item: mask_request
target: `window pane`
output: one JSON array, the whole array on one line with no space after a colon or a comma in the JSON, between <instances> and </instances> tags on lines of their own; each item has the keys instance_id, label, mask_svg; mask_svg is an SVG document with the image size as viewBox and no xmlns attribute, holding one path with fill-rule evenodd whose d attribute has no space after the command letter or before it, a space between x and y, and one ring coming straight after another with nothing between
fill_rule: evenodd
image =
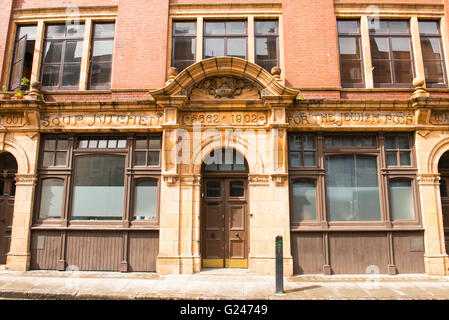
<instances>
[{"instance_id":1,"label":"window pane","mask_svg":"<svg viewBox=\"0 0 449 320\"><path fill-rule=\"evenodd\" d=\"M205 34L210 35L221 35L225 33L225 23L223 22L209 22L205 23Z\"/></svg>"},{"instance_id":2,"label":"window pane","mask_svg":"<svg viewBox=\"0 0 449 320\"><path fill-rule=\"evenodd\" d=\"M337 22L338 33L342 34L343 33L347 34L348 33L358 33L358 21L348 21L342 20Z\"/></svg>"},{"instance_id":3,"label":"window pane","mask_svg":"<svg viewBox=\"0 0 449 320\"><path fill-rule=\"evenodd\" d=\"M227 55L229 56L233 56L238 57L244 59L246 58L246 39L244 38L240 38L234 39L236 38L230 38L232 39L227 39Z\"/></svg>"},{"instance_id":4,"label":"window pane","mask_svg":"<svg viewBox=\"0 0 449 320\"><path fill-rule=\"evenodd\" d=\"M68 148L68 142L67 138L62 138L62 137L58 139L57 144L57 150L67 150Z\"/></svg>"},{"instance_id":5,"label":"window pane","mask_svg":"<svg viewBox=\"0 0 449 320\"><path fill-rule=\"evenodd\" d=\"M290 152L290 162L291 166L302 166L301 152Z\"/></svg>"},{"instance_id":6,"label":"window pane","mask_svg":"<svg viewBox=\"0 0 449 320\"><path fill-rule=\"evenodd\" d=\"M230 184L230 196L233 197L243 197L244 195L244 182L242 181L231 181Z\"/></svg>"},{"instance_id":7,"label":"window pane","mask_svg":"<svg viewBox=\"0 0 449 320\"><path fill-rule=\"evenodd\" d=\"M123 212L124 184L125 156L113 155L90 155L74 157L74 188L73 193L72 216L75 219L98 219L121 220Z\"/></svg>"},{"instance_id":8,"label":"window pane","mask_svg":"<svg viewBox=\"0 0 449 320\"><path fill-rule=\"evenodd\" d=\"M394 61L395 75L395 81L398 83L411 83L413 80L412 62L408 60L400 60L398 61Z\"/></svg>"},{"instance_id":9,"label":"window pane","mask_svg":"<svg viewBox=\"0 0 449 320\"><path fill-rule=\"evenodd\" d=\"M398 165L397 160L397 152L386 152L386 158L387 166L396 166Z\"/></svg>"},{"instance_id":10,"label":"window pane","mask_svg":"<svg viewBox=\"0 0 449 320\"><path fill-rule=\"evenodd\" d=\"M207 181L206 186L206 196L209 197L220 197L220 183L217 181Z\"/></svg>"},{"instance_id":11,"label":"window pane","mask_svg":"<svg viewBox=\"0 0 449 320\"><path fill-rule=\"evenodd\" d=\"M399 137L398 135L398 145L400 149L409 149L410 147L410 140L409 136L400 135Z\"/></svg>"},{"instance_id":12,"label":"window pane","mask_svg":"<svg viewBox=\"0 0 449 320\"><path fill-rule=\"evenodd\" d=\"M350 155L340 155L336 156L326 156L326 175L327 197L329 221L380 221L380 203L377 170L377 160L375 156Z\"/></svg>"},{"instance_id":13,"label":"window pane","mask_svg":"<svg viewBox=\"0 0 449 320\"><path fill-rule=\"evenodd\" d=\"M226 22L226 34L246 34L246 26L245 22L241 21L233 21L231 22Z\"/></svg>"},{"instance_id":14,"label":"window pane","mask_svg":"<svg viewBox=\"0 0 449 320\"><path fill-rule=\"evenodd\" d=\"M195 58L195 52L196 48L195 39L191 38L175 38L174 41L174 59L177 60L192 60L192 62Z\"/></svg>"},{"instance_id":15,"label":"window pane","mask_svg":"<svg viewBox=\"0 0 449 320\"><path fill-rule=\"evenodd\" d=\"M395 149L397 148L396 143L396 136L386 136L385 139L386 149Z\"/></svg>"},{"instance_id":16,"label":"window pane","mask_svg":"<svg viewBox=\"0 0 449 320\"><path fill-rule=\"evenodd\" d=\"M161 137L159 136L150 136L149 139L149 148L152 149L159 149L161 146Z\"/></svg>"},{"instance_id":17,"label":"window pane","mask_svg":"<svg viewBox=\"0 0 449 320\"><path fill-rule=\"evenodd\" d=\"M64 62L81 62L83 43L82 41L78 41L74 42L75 41L71 41L66 43L65 53Z\"/></svg>"},{"instance_id":18,"label":"window pane","mask_svg":"<svg viewBox=\"0 0 449 320\"><path fill-rule=\"evenodd\" d=\"M157 181L151 180L144 181L140 181L136 182L134 200L134 219L139 220L156 220L157 216Z\"/></svg>"},{"instance_id":19,"label":"window pane","mask_svg":"<svg viewBox=\"0 0 449 320\"><path fill-rule=\"evenodd\" d=\"M272 20L274 21L255 21L255 33L258 34L277 34L277 21Z\"/></svg>"},{"instance_id":20,"label":"window pane","mask_svg":"<svg viewBox=\"0 0 449 320\"><path fill-rule=\"evenodd\" d=\"M302 136L294 135L296 136L291 136L290 141L290 149L293 150L301 150L303 148L302 145Z\"/></svg>"},{"instance_id":21,"label":"window pane","mask_svg":"<svg viewBox=\"0 0 449 320\"><path fill-rule=\"evenodd\" d=\"M56 148L56 137L49 137L45 139L44 148L46 150L55 150Z\"/></svg>"},{"instance_id":22,"label":"window pane","mask_svg":"<svg viewBox=\"0 0 449 320\"><path fill-rule=\"evenodd\" d=\"M299 221L316 220L316 189L314 181L304 180L298 180L293 183L293 217L292 217L294 221Z\"/></svg>"},{"instance_id":23,"label":"window pane","mask_svg":"<svg viewBox=\"0 0 449 320\"><path fill-rule=\"evenodd\" d=\"M196 23L194 22L174 22L173 33L175 35L195 35L196 33Z\"/></svg>"},{"instance_id":24,"label":"window pane","mask_svg":"<svg viewBox=\"0 0 449 320\"><path fill-rule=\"evenodd\" d=\"M98 142L98 148L107 148L107 142L108 142L107 138L100 138Z\"/></svg>"},{"instance_id":25,"label":"window pane","mask_svg":"<svg viewBox=\"0 0 449 320\"><path fill-rule=\"evenodd\" d=\"M146 164L146 152L135 152L135 165L138 166L145 166Z\"/></svg>"},{"instance_id":26,"label":"window pane","mask_svg":"<svg viewBox=\"0 0 449 320\"><path fill-rule=\"evenodd\" d=\"M276 38L262 38L258 37L257 39L256 37L256 60L260 59L265 60L277 60L277 42Z\"/></svg>"},{"instance_id":27,"label":"window pane","mask_svg":"<svg viewBox=\"0 0 449 320\"><path fill-rule=\"evenodd\" d=\"M43 219L56 218L60 218L62 214L63 194L63 179L45 179L42 181L41 192L39 218L43 220Z\"/></svg>"},{"instance_id":28,"label":"window pane","mask_svg":"<svg viewBox=\"0 0 449 320\"><path fill-rule=\"evenodd\" d=\"M359 38L357 37L340 37L339 40L339 45L340 57L343 59L360 59L361 55L360 54L360 47Z\"/></svg>"},{"instance_id":29,"label":"window pane","mask_svg":"<svg viewBox=\"0 0 449 320\"><path fill-rule=\"evenodd\" d=\"M65 166L66 164L66 157L67 153L65 152L56 152L56 161L55 165L58 166Z\"/></svg>"},{"instance_id":30,"label":"window pane","mask_svg":"<svg viewBox=\"0 0 449 320\"><path fill-rule=\"evenodd\" d=\"M150 151L149 153L148 151L148 165L152 166L159 165L159 152L154 152Z\"/></svg>"},{"instance_id":31,"label":"window pane","mask_svg":"<svg viewBox=\"0 0 449 320\"><path fill-rule=\"evenodd\" d=\"M27 41L34 40L36 39L36 32L37 28L34 24L34 26L19 26L19 31L17 35L17 39L19 39L26 35L27 35Z\"/></svg>"},{"instance_id":32,"label":"window pane","mask_svg":"<svg viewBox=\"0 0 449 320\"><path fill-rule=\"evenodd\" d=\"M305 135L304 138L304 149L308 150L312 150L315 149L315 141L314 136L310 135Z\"/></svg>"},{"instance_id":33,"label":"window pane","mask_svg":"<svg viewBox=\"0 0 449 320\"><path fill-rule=\"evenodd\" d=\"M304 166L315 166L315 152L304 152Z\"/></svg>"},{"instance_id":34,"label":"window pane","mask_svg":"<svg viewBox=\"0 0 449 320\"><path fill-rule=\"evenodd\" d=\"M441 53L440 42L438 38L423 38L422 36L421 40L421 44L423 57L424 60L440 60L441 58Z\"/></svg>"},{"instance_id":35,"label":"window pane","mask_svg":"<svg viewBox=\"0 0 449 320\"><path fill-rule=\"evenodd\" d=\"M363 83L361 61L359 60L341 60L341 80L343 84L358 83L358 84Z\"/></svg>"},{"instance_id":36,"label":"window pane","mask_svg":"<svg viewBox=\"0 0 449 320\"><path fill-rule=\"evenodd\" d=\"M411 59L410 46L410 42L409 38L391 38L392 54L393 58L396 59Z\"/></svg>"},{"instance_id":37,"label":"window pane","mask_svg":"<svg viewBox=\"0 0 449 320\"><path fill-rule=\"evenodd\" d=\"M62 52L62 42L47 42L46 45L44 55L44 62L47 63L57 63L61 62Z\"/></svg>"},{"instance_id":38,"label":"window pane","mask_svg":"<svg viewBox=\"0 0 449 320\"><path fill-rule=\"evenodd\" d=\"M47 65L43 67L42 85L45 86L57 86L59 82L59 73L60 69L59 65L57 66L51 66Z\"/></svg>"},{"instance_id":39,"label":"window pane","mask_svg":"<svg viewBox=\"0 0 449 320\"><path fill-rule=\"evenodd\" d=\"M392 33L408 33L408 23L405 21L390 21L388 22L389 26L389 32Z\"/></svg>"},{"instance_id":40,"label":"window pane","mask_svg":"<svg viewBox=\"0 0 449 320\"><path fill-rule=\"evenodd\" d=\"M220 56L224 56L224 39L205 39L205 58L215 57Z\"/></svg>"},{"instance_id":41,"label":"window pane","mask_svg":"<svg viewBox=\"0 0 449 320\"><path fill-rule=\"evenodd\" d=\"M86 138L81 138L79 139L79 143L78 147L81 148L87 148L88 146L88 139Z\"/></svg>"},{"instance_id":42,"label":"window pane","mask_svg":"<svg viewBox=\"0 0 449 320\"><path fill-rule=\"evenodd\" d=\"M410 220L414 219L413 199L412 194L411 180L390 180L389 184L390 194L390 207L392 218L392 220Z\"/></svg>"},{"instance_id":43,"label":"window pane","mask_svg":"<svg viewBox=\"0 0 449 320\"><path fill-rule=\"evenodd\" d=\"M434 21L419 21L419 29L421 34L433 34L437 35L439 34L438 27L438 22Z\"/></svg>"},{"instance_id":44,"label":"window pane","mask_svg":"<svg viewBox=\"0 0 449 320\"><path fill-rule=\"evenodd\" d=\"M400 152L400 165L403 166L409 166L411 165L411 161L410 152L406 151L407 152Z\"/></svg>"},{"instance_id":45,"label":"window pane","mask_svg":"<svg viewBox=\"0 0 449 320\"><path fill-rule=\"evenodd\" d=\"M136 137L136 149L147 149L147 137Z\"/></svg>"},{"instance_id":46,"label":"window pane","mask_svg":"<svg viewBox=\"0 0 449 320\"><path fill-rule=\"evenodd\" d=\"M64 38L65 36L65 30L66 32L65 24L62 24L58 25L48 25L46 31L46 37L49 38Z\"/></svg>"},{"instance_id":47,"label":"window pane","mask_svg":"<svg viewBox=\"0 0 449 320\"><path fill-rule=\"evenodd\" d=\"M114 46L114 40L96 40L93 45L93 49L92 58L93 62L112 62L112 57Z\"/></svg>"},{"instance_id":48,"label":"window pane","mask_svg":"<svg viewBox=\"0 0 449 320\"><path fill-rule=\"evenodd\" d=\"M438 61L426 60L424 62L424 66L426 81L429 83L439 83L441 84L445 82L444 79L443 66L442 61Z\"/></svg>"},{"instance_id":49,"label":"window pane","mask_svg":"<svg viewBox=\"0 0 449 320\"><path fill-rule=\"evenodd\" d=\"M114 37L115 31L115 24L113 23L97 23L95 24L94 25L94 37L97 38L109 38Z\"/></svg>"},{"instance_id":50,"label":"window pane","mask_svg":"<svg viewBox=\"0 0 449 320\"><path fill-rule=\"evenodd\" d=\"M78 64L74 65L65 65L63 71L63 76L62 85L65 86L74 86L78 85L79 81L80 73L80 66L81 65Z\"/></svg>"},{"instance_id":51,"label":"window pane","mask_svg":"<svg viewBox=\"0 0 449 320\"><path fill-rule=\"evenodd\" d=\"M105 84L109 84L111 81L111 67L112 69L111 63L93 63L92 66L90 84L91 86Z\"/></svg>"},{"instance_id":52,"label":"window pane","mask_svg":"<svg viewBox=\"0 0 449 320\"><path fill-rule=\"evenodd\" d=\"M373 66L373 78L375 83L392 83L390 64L390 62L388 61L379 60L375 60L372 62Z\"/></svg>"},{"instance_id":53,"label":"window pane","mask_svg":"<svg viewBox=\"0 0 449 320\"><path fill-rule=\"evenodd\" d=\"M43 166L47 167L49 166L53 166L54 164L54 156L55 156L54 152L44 152L43 159Z\"/></svg>"},{"instance_id":54,"label":"window pane","mask_svg":"<svg viewBox=\"0 0 449 320\"><path fill-rule=\"evenodd\" d=\"M371 53L372 59L389 59L389 47L388 38L380 37L371 37L370 39Z\"/></svg>"},{"instance_id":55,"label":"window pane","mask_svg":"<svg viewBox=\"0 0 449 320\"><path fill-rule=\"evenodd\" d=\"M369 18L368 21L370 33L387 33L388 31L388 23L385 21L380 21L372 19Z\"/></svg>"},{"instance_id":56,"label":"window pane","mask_svg":"<svg viewBox=\"0 0 449 320\"><path fill-rule=\"evenodd\" d=\"M67 38L83 38L84 30L84 25L82 24L75 24L71 25L68 25L67 28Z\"/></svg>"}]
</instances>

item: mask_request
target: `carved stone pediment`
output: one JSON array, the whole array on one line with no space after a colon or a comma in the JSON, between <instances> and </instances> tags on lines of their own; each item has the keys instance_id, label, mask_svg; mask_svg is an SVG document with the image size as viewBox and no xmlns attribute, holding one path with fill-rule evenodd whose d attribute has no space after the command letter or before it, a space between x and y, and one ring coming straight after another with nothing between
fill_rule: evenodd
<instances>
[{"instance_id":1,"label":"carved stone pediment","mask_svg":"<svg viewBox=\"0 0 449 320\"><path fill-rule=\"evenodd\" d=\"M260 98L260 90L255 83L242 78L227 76L217 76L204 79L195 85L188 94L189 98L193 100L200 99L256 99Z\"/></svg>"}]
</instances>

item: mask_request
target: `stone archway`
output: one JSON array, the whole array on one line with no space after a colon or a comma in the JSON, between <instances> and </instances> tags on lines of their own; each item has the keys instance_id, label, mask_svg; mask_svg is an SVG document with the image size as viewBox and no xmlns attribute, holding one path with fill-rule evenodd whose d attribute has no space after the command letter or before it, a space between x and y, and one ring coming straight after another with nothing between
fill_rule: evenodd
<instances>
[{"instance_id":1,"label":"stone archway","mask_svg":"<svg viewBox=\"0 0 449 320\"><path fill-rule=\"evenodd\" d=\"M438 163L438 170L440 178L440 195L442 214L442 219L443 229L445 241L445 248L447 253L449 246L449 151L447 151L440 156Z\"/></svg>"}]
</instances>

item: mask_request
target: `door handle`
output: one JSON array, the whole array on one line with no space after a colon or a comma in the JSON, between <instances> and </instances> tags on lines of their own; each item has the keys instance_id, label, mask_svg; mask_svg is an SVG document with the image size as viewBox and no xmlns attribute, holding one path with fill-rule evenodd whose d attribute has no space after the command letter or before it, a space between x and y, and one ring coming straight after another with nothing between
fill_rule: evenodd
<instances>
[{"instance_id":1,"label":"door handle","mask_svg":"<svg viewBox=\"0 0 449 320\"><path fill-rule=\"evenodd\" d=\"M237 231L235 234L236 237L239 237L239 233Z\"/></svg>"}]
</instances>

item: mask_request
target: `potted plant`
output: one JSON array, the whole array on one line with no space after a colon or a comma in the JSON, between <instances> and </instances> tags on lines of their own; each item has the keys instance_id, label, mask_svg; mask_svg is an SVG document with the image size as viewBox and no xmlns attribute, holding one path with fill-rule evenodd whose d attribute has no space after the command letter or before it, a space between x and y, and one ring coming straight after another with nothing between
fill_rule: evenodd
<instances>
[{"instance_id":1,"label":"potted plant","mask_svg":"<svg viewBox=\"0 0 449 320\"><path fill-rule=\"evenodd\" d=\"M24 92L20 89L18 89L15 93L14 97L12 98L20 100L24 98Z\"/></svg>"},{"instance_id":2,"label":"potted plant","mask_svg":"<svg viewBox=\"0 0 449 320\"><path fill-rule=\"evenodd\" d=\"M0 92L0 100L3 100L8 99L12 96L11 95L8 91L7 93L7 87L5 86L3 86L2 90Z\"/></svg>"},{"instance_id":3,"label":"potted plant","mask_svg":"<svg viewBox=\"0 0 449 320\"><path fill-rule=\"evenodd\" d=\"M28 91L30 83L30 79L29 79L25 77L24 76L21 80L20 90L23 91Z\"/></svg>"}]
</instances>

